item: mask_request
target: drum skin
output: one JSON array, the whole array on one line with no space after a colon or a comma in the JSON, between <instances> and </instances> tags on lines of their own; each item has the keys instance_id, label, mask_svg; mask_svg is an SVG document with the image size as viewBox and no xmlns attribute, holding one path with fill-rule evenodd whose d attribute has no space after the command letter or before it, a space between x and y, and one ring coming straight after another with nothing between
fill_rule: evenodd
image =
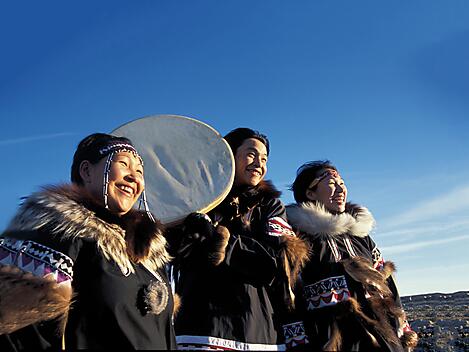
<instances>
[{"instance_id":1,"label":"drum skin","mask_svg":"<svg viewBox=\"0 0 469 352\"><path fill-rule=\"evenodd\" d=\"M235 168L233 154L228 144L217 131L210 126L196 119L177 115L153 115L132 121L121 126L112 131L113 135L126 137L130 139L139 152L144 162L145 184L145 191L150 210L164 225L173 225L179 223L189 214L193 212L208 212L222 202L229 192L233 184Z\"/></svg>"}]
</instances>

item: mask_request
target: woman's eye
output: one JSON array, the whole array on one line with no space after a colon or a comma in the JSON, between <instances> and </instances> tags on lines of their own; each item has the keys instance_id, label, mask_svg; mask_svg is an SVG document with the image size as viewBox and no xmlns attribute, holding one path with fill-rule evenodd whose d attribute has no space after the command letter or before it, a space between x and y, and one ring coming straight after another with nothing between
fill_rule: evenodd
<instances>
[{"instance_id":1,"label":"woman's eye","mask_svg":"<svg viewBox=\"0 0 469 352\"><path fill-rule=\"evenodd\" d=\"M121 160L122 161L119 161L120 164L126 167L127 167L127 163L126 162Z\"/></svg>"}]
</instances>

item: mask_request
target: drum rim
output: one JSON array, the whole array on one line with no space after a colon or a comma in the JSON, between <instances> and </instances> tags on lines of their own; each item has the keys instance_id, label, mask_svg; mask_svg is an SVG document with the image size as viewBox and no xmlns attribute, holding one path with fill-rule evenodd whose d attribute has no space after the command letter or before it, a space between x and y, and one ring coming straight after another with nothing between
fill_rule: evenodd
<instances>
[{"instance_id":1,"label":"drum rim","mask_svg":"<svg viewBox=\"0 0 469 352\"><path fill-rule=\"evenodd\" d=\"M178 118L192 121L195 123L200 124L207 128L216 134L225 145L227 148L229 156L231 160L232 168L230 176L229 175L228 185L219 196L203 208L196 211L202 213L206 213L212 210L220 204L228 195L233 187L235 175L235 160L233 152L229 144L219 132L214 128L208 124L196 118L191 117L182 115L172 114L154 114L152 115L148 115L138 118L132 120L120 125L112 130L111 134L114 134L114 132L123 127L136 122L140 120L151 118L163 118L167 117L174 118ZM167 226L172 226L176 225L180 223L184 220L184 215L181 219L165 222L163 223Z\"/></svg>"}]
</instances>

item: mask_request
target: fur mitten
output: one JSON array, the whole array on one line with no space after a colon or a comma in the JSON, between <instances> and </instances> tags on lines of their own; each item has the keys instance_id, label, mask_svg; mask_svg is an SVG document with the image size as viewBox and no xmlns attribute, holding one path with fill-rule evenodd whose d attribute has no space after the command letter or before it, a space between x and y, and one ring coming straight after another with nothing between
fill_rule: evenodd
<instances>
[{"instance_id":1,"label":"fur mitten","mask_svg":"<svg viewBox=\"0 0 469 352\"><path fill-rule=\"evenodd\" d=\"M209 241L208 246L208 256L209 260L212 264L216 266L222 263L225 257L225 250L228 244L228 241L230 237L230 231L225 227L220 225L216 227L215 232L213 236Z\"/></svg>"},{"instance_id":2,"label":"fur mitten","mask_svg":"<svg viewBox=\"0 0 469 352\"><path fill-rule=\"evenodd\" d=\"M30 273L26 273L13 266L0 266L0 335L10 333L31 324L65 316L67 314L70 304L72 295L72 291L70 286L66 284L59 285L53 280L34 276Z\"/></svg>"},{"instance_id":3,"label":"fur mitten","mask_svg":"<svg viewBox=\"0 0 469 352\"><path fill-rule=\"evenodd\" d=\"M194 241L200 242L207 252L209 262L216 266L223 262L225 255L225 251L230 235L229 230L223 226L219 226L215 227L208 216L200 213L193 213L188 215L184 221L184 231L187 237L191 238Z\"/></svg>"}]
</instances>

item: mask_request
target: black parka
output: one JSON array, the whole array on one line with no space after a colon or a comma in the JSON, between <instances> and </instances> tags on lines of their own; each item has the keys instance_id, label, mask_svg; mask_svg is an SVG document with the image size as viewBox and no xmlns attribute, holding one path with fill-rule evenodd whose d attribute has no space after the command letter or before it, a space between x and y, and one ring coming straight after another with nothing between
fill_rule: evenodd
<instances>
[{"instance_id":1,"label":"black parka","mask_svg":"<svg viewBox=\"0 0 469 352\"><path fill-rule=\"evenodd\" d=\"M270 183L264 181L256 187L248 189L234 189L220 205L208 214L214 224L226 227L229 231L230 235L223 262L215 266L207 260L207 251L203 249L204 244L197 241L185 245L184 253L179 252L176 262L176 292L181 296L182 306L176 317L175 324L178 347L183 349L220 347L238 350L281 350L285 348L282 326L287 320L288 310L292 302L290 283L294 275L295 267L306 256L306 246L300 245L293 249L293 243L301 242L294 234L286 221L284 204L278 199L279 194Z\"/></svg>"},{"instance_id":2,"label":"black parka","mask_svg":"<svg viewBox=\"0 0 469 352\"><path fill-rule=\"evenodd\" d=\"M60 349L64 344L66 349L74 350L79 349L150 349L163 350L176 348L174 331L172 323L173 299L165 268L170 258L165 248L166 242L160 225L151 221L144 212L132 211L121 217L114 216L98 205L79 188L75 186L52 187L28 197L7 229L0 238L0 264L16 267L22 270L15 278L11 272L2 272L2 287L0 309L3 331L0 341L2 351L28 349ZM73 291L72 300L59 312L48 312L58 298L54 291L69 284ZM10 298L18 285L35 288L23 293L29 297L18 297L17 302ZM46 275L54 277L54 282L45 285L41 280ZM28 300L32 300L36 296L35 307L27 307ZM29 319L26 326L22 317Z\"/></svg>"},{"instance_id":3,"label":"black parka","mask_svg":"<svg viewBox=\"0 0 469 352\"><path fill-rule=\"evenodd\" d=\"M375 224L374 219L367 208L347 203L345 212L340 214L332 214L321 205L309 202L287 206L287 212L290 222L300 237L310 244L312 255L301 272L301 283L297 287L297 311L304 322L306 333L310 342L310 350L321 351L339 350L384 351L403 351L406 346L406 337L413 333L406 320L393 276L394 266L393 262L385 262L378 247L369 235Z\"/></svg>"}]
</instances>

